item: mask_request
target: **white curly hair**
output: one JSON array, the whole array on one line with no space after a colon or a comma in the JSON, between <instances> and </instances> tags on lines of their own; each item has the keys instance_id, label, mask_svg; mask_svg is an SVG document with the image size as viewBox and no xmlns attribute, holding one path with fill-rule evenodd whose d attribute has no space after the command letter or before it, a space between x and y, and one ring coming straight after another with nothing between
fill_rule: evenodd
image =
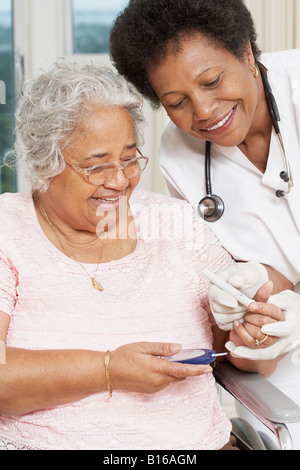
<instances>
[{"instance_id":1,"label":"white curly hair","mask_svg":"<svg viewBox=\"0 0 300 470\"><path fill-rule=\"evenodd\" d=\"M132 119L138 146L143 143L142 126L144 122L142 111L143 100L132 85L108 67L93 65L81 66L61 58L56 62L51 70L41 74L38 78L26 81L23 85L15 116L15 140L14 151L16 159L25 159L26 172L33 190L42 192L48 189L50 180L64 170L65 166L62 151L67 144L69 138L82 117L83 113L89 112L95 104L106 106L118 106L127 110Z\"/></svg>"}]
</instances>

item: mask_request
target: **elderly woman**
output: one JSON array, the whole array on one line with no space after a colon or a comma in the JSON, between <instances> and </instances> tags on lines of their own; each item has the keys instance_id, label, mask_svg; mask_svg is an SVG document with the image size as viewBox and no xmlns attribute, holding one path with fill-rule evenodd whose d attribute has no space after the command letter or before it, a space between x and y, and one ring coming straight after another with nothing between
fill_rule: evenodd
<instances>
[{"instance_id":1,"label":"elderly woman","mask_svg":"<svg viewBox=\"0 0 300 470\"><path fill-rule=\"evenodd\" d=\"M300 214L299 210L300 190L299 178L300 172L300 109L298 95L300 75L300 51L296 50L262 55L257 45L253 20L242 0L131 0L122 14L117 18L111 37L111 54L117 68L156 107L162 104L171 120L162 138L160 149L160 165L172 195L189 201L208 223L226 249L239 261L256 260L272 267L289 279L289 287L300 293ZM300 366L291 353L280 361L276 373L269 379L299 404ZM290 346L299 347L300 335L300 315L293 324ZM253 351L235 349L236 354L253 358ZM300 301L291 291L287 304ZM269 350L265 347L261 357L269 358ZM300 449L299 428L294 432ZM235 269L241 269L241 264L237 264ZM254 283L260 278L258 272L256 277Z\"/></svg>"},{"instance_id":2,"label":"elderly woman","mask_svg":"<svg viewBox=\"0 0 300 470\"><path fill-rule=\"evenodd\" d=\"M25 85L16 116L16 153L25 159L32 187L28 194L5 194L0 197L0 234L1 246L0 269L0 340L6 343L6 362L0 368L0 439L2 448L50 449L221 449L229 441L230 425L220 406L211 367L207 365L181 364L163 358L176 354L183 348L213 348L222 353L228 335L213 324L208 305L207 282L201 274L204 266L216 271L233 263L229 255L187 203L141 191L134 190L149 159L140 154L141 98L123 79L107 69L92 66L80 67L61 60L52 70ZM237 366L267 374L277 361L249 362L229 357ZM284 319L278 308L268 304L254 303L265 311L267 323ZM241 326L236 333L243 344L249 344L249 333ZM268 282L259 293L268 298L270 288ZM252 324L252 335L258 337L259 327Z\"/></svg>"}]
</instances>

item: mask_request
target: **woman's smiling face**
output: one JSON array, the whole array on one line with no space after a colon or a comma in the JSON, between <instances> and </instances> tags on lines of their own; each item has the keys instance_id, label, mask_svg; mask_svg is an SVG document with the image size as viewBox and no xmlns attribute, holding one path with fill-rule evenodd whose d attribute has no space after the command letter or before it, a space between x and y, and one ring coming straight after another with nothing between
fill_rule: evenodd
<instances>
[{"instance_id":1,"label":"woman's smiling face","mask_svg":"<svg viewBox=\"0 0 300 470\"><path fill-rule=\"evenodd\" d=\"M255 60L249 43L243 59L239 59L223 48L210 44L206 38L198 32L191 37L183 36L180 40L180 48L178 52L169 47L168 52L162 63L149 69L148 76L150 83L168 114L171 120L181 129L194 137L211 141L223 146L235 146L240 144L245 138L255 117L259 101L258 81L254 78L253 69Z\"/></svg>"},{"instance_id":2,"label":"woman's smiling face","mask_svg":"<svg viewBox=\"0 0 300 470\"><path fill-rule=\"evenodd\" d=\"M55 211L57 217L76 230L95 232L97 225L101 219L101 212L106 219L111 216L112 223L118 223L120 206L120 201L129 200L133 190L139 182L139 175L132 179L127 179L122 171L118 171L114 177L102 185L96 186L88 182L82 174L77 172L67 164L65 170L51 181L47 193L47 197ZM68 144L63 151L64 160L85 169L108 162L114 163L118 166L136 155L136 140L133 123L130 115L125 109L115 106L111 107L95 106L90 113L84 116L73 133Z\"/></svg>"}]
</instances>

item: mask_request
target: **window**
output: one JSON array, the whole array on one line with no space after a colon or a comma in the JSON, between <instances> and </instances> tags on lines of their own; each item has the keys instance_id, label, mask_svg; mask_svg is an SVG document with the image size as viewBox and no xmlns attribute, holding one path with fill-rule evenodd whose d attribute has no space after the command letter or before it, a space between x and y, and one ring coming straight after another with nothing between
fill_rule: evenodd
<instances>
[{"instance_id":1,"label":"window","mask_svg":"<svg viewBox=\"0 0 300 470\"><path fill-rule=\"evenodd\" d=\"M14 88L14 55L13 32L13 15L12 0L1 0L0 9L0 163L2 164L4 155L13 148L14 108L15 91ZM7 192L12 192L16 191L16 171L6 166L0 166L0 193Z\"/></svg>"},{"instance_id":2,"label":"window","mask_svg":"<svg viewBox=\"0 0 300 470\"><path fill-rule=\"evenodd\" d=\"M118 13L126 6L127 0L73 0L72 4L73 18L73 34L74 54L107 54L109 50L109 37L111 28Z\"/></svg>"}]
</instances>

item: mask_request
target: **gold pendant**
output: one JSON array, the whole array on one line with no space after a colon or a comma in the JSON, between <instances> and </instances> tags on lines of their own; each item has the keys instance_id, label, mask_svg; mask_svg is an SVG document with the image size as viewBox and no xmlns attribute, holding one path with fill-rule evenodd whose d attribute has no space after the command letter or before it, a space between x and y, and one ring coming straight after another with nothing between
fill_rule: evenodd
<instances>
[{"instance_id":1,"label":"gold pendant","mask_svg":"<svg viewBox=\"0 0 300 470\"><path fill-rule=\"evenodd\" d=\"M99 283L94 279L96 278L92 278L92 283L94 288L101 292L104 290L100 283Z\"/></svg>"}]
</instances>

